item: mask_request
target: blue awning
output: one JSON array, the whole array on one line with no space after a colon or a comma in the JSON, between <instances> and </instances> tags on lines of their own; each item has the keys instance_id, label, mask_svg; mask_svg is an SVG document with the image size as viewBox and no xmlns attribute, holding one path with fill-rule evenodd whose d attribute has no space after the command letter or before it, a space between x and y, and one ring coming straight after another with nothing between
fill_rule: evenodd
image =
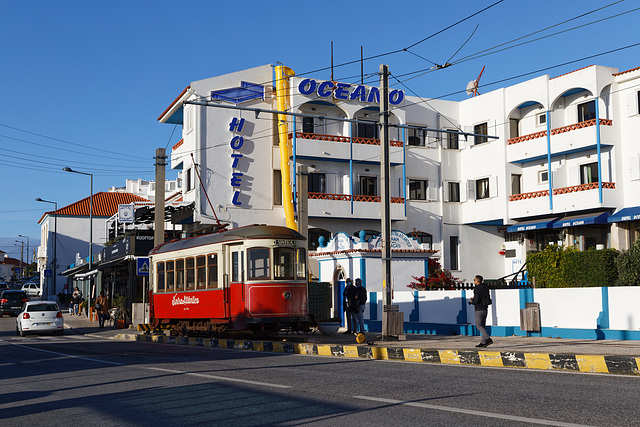
<instances>
[{"instance_id":1,"label":"blue awning","mask_svg":"<svg viewBox=\"0 0 640 427\"><path fill-rule=\"evenodd\" d=\"M553 223L559 219L557 218L552 218L550 219L533 221L523 222L513 225L507 228L507 232L520 232L534 230L542 229L551 228Z\"/></svg>"},{"instance_id":2,"label":"blue awning","mask_svg":"<svg viewBox=\"0 0 640 427\"><path fill-rule=\"evenodd\" d=\"M640 206L634 207L624 208L608 218L608 223L636 220L640 220Z\"/></svg>"},{"instance_id":3,"label":"blue awning","mask_svg":"<svg viewBox=\"0 0 640 427\"><path fill-rule=\"evenodd\" d=\"M560 219L553 224L553 228L563 228L568 227L588 225L597 224L606 224L609 216L609 212L605 212L601 213L595 213L573 216L569 216Z\"/></svg>"}]
</instances>

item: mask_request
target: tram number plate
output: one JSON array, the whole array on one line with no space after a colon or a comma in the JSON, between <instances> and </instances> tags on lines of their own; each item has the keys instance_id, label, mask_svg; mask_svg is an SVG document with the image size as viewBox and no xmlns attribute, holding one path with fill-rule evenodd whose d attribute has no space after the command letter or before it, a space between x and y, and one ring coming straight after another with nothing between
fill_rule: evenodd
<instances>
[{"instance_id":1,"label":"tram number plate","mask_svg":"<svg viewBox=\"0 0 640 427\"><path fill-rule=\"evenodd\" d=\"M274 240L273 243L275 245L295 245L295 240Z\"/></svg>"}]
</instances>

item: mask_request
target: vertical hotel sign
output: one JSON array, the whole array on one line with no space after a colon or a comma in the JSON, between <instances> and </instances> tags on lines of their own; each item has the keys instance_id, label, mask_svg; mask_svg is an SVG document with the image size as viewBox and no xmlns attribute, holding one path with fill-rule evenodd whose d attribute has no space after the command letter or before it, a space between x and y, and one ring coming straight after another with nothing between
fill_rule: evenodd
<instances>
[{"instance_id":1,"label":"vertical hotel sign","mask_svg":"<svg viewBox=\"0 0 640 427\"><path fill-rule=\"evenodd\" d=\"M233 192L232 203L235 206L240 206L244 203L240 199L241 191L242 189L243 173L238 171L238 166L244 156L242 152L244 145L244 140L243 136L237 134L241 133L245 122L244 118L239 119L234 116L229 125L229 131L235 135L231 138L230 145L232 151L231 155L232 161L232 169L230 183Z\"/></svg>"}]
</instances>

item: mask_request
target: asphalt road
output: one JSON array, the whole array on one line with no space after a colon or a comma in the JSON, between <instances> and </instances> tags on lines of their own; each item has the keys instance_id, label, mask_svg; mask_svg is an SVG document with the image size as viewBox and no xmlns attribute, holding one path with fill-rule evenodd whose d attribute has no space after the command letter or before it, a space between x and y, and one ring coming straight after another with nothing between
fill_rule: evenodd
<instances>
[{"instance_id":1,"label":"asphalt road","mask_svg":"<svg viewBox=\"0 0 640 427\"><path fill-rule=\"evenodd\" d=\"M74 425L93 426L255 425L432 425L445 426L475 425L640 425L636 409L640 377L428 364L265 353L105 340L66 333L63 337L39 336L19 337L15 335L15 319L5 317L0 320L0 426Z\"/></svg>"}]
</instances>

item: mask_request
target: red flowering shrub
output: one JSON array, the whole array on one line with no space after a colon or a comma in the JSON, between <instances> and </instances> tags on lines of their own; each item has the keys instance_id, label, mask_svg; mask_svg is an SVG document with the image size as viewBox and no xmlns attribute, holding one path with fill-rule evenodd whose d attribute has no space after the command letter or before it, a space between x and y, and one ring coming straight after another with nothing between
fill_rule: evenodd
<instances>
[{"instance_id":1,"label":"red flowering shrub","mask_svg":"<svg viewBox=\"0 0 640 427\"><path fill-rule=\"evenodd\" d=\"M452 290L461 282L458 278L453 277L452 273L448 270L444 270L442 269L438 260L432 258L428 258L428 271L429 277L423 277L425 276L418 277L412 276L416 280L407 285L409 288L420 291L437 289Z\"/></svg>"}]
</instances>

